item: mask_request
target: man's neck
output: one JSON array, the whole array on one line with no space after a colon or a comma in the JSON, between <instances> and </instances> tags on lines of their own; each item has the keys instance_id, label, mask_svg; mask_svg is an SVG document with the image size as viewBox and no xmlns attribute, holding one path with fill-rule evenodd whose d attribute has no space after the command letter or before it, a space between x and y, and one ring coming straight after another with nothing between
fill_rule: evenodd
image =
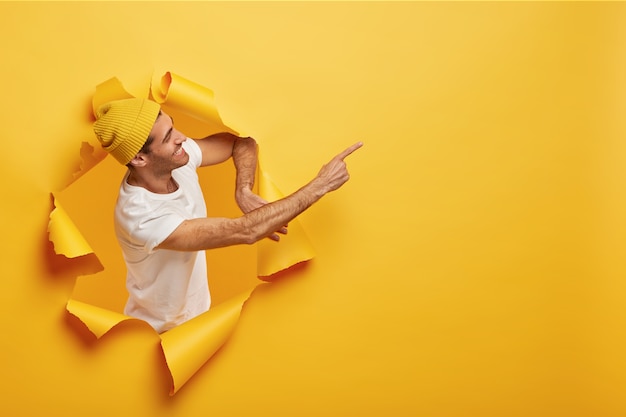
<instances>
[{"instance_id":1,"label":"man's neck","mask_svg":"<svg viewBox=\"0 0 626 417\"><path fill-rule=\"evenodd\" d=\"M178 190L178 185L170 173L159 177L143 175L135 169L129 169L129 174L126 182L131 185L141 187L153 193L160 194L168 194Z\"/></svg>"}]
</instances>

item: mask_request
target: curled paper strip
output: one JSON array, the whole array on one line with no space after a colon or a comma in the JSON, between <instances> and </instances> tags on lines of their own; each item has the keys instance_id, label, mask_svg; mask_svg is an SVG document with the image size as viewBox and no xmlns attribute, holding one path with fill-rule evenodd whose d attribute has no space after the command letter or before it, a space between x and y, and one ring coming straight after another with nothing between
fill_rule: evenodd
<instances>
[{"instance_id":1,"label":"curled paper strip","mask_svg":"<svg viewBox=\"0 0 626 417\"><path fill-rule=\"evenodd\" d=\"M151 92L153 98L176 122L177 126L184 126L184 132L187 136L200 138L216 133L223 132L238 133L223 123L215 105L213 91L207 88L168 71L160 80L152 83Z\"/></svg>"},{"instance_id":2,"label":"curled paper strip","mask_svg":"<svg viewBox=\"0 0 626 417\"><path fill-rule=\"evenodd\" d=\"M289 225L289 233L281 236L280 244L280 250L277 250L277 243L266 239L257 243L258 256L257 259L257 277L268 281L268 277L284 269L286 269L298 263L310 260L314 255L314 250L306 234L298 221L292 221ZM260 169L258 179L259 194L268 201L274 201L284 197L266 172Z\"/></svg>"},{"instance_id":3,"label":"curled paper strip","mask_svg":"<svg viewBox=\"0 0 626 417\"><path fill-rule=\"evenodd\" d=\"M56 253L71 258L82 256L93 253L92 248L80 232L61 205L56 197L54 197L54 208L49 217L48 229L49 235L49 239L53 244Z\"/></svg>"},{"instance_id":4,"label":"curled paper strip","mask_svg":"<svg viewBox=\"0 0 626 417\"><path fill-rule=\"evenodd\" d=\"M161 345L172 380L171 395L177 392L213 355L226 341L237 324L243 305L255 288L212 306L209 311L161 335ZM236 132L223 123L214 104L213 91L169 72L162 77L158 86L153 83L151 90L153 99L161 104L166 111L175 118L182 131L191 136L202 136L223 131ZM257 276L268 276L295 264L312 258L313 252L304 232L295 220L290 225L289 235L278 245L270 242L260 242L258 246L259 256ZM56 253L71 258L95 253L92 248L62 206L64 195L62 191L55 196L55 209L50 213L49 230L49 239L53 242ZM122 322L135 319L114 311L72 298L68 302L66 308L68 312L78 318L98 339ZM94 112L100 105L112 100L132 97L116 77L97 85L92 104ZM265 172L258 172L260 195L268 201L279 199L282 195ZM91 188L97 188L104 177L110 182L110 172L100 172L106 163L105 159L82 173L81 183L95 180ZM67 189L78 186L73 183ZM92 213L99 216L104 213Z\"/></svg>"},{"instance_id":5,"label":"curled paper strip","mask_svg":"<svg viewBox=\"0 0 626 417\"><path fill-rule=\"evenodd\" d=\"M215 124L223 128L227 128L223 125L215 105L213 91L200 85L170 72L167 72L161 79L160 83L153 83L151 91L155 101L160 104L165 104L191 116L210 124Z\"/></svg>"},{"instance_id":6,"label":"curled paper strip","mask_svg":"<svg viewBox=\"0 0 626 417\"><path fill-rule=\"evenodd\" d=\"M94 116L98 108L102 105L110 101L134 97L126 91L122 84L117 78L113 77L96 86L96 92L93 97L92 102L92 109Z\"/></svg>"},{"instance_id":7,"label":"curled paper strip","mask_svg":"<svg viewBox=\"0 0 626 417\"><path fill-rule=\"evenodd\" d=\"M101 337L114 327L123 321L128 320L137 320L116 312L72 299L71 298L68 302L66 307L68 312L80 319L97 338Z\"/></svg>"},{"instance_id":8,"label":"curled paper strip","mask_svg":"<svg viewBox=\"0 0 626 417\"><path fill-rule=\"evenodd\" d=\"M172 387L170 393L172 395L193 376L196 372L228 339L237 324L243 305L249 297L252 291L252 290L231 298L190 321L184 323L161 335L161 344L172 378Z\"/></svg>"}]
</instances>

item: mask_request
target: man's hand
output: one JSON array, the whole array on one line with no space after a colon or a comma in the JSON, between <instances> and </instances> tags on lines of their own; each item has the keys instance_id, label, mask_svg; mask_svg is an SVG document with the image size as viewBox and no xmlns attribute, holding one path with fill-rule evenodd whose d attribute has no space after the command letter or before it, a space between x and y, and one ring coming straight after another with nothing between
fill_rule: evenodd
<instances>
[{"instance_id":1,"label":"man's hand","mask_svg":"<svg viewBox=\"0 0 626 417\"><path fill-rule=\"evenodd\" d=\"M238 205L242 212L245 214L258 208L268 203L267 201L253 192L248 188L238 188L235 197Z\"/></svg>"},{"instance_id":2,"label":"man's hand","mask_svg":"<svg viewBox=\"0 0 626 417\"><path fill-rule=\"evenodd\" d=\"M235 197L238 205L244 214L248 213L269 203L267 201L253 192L248 188L241 188L237 190ZM287 234L288 230L286 225L282 227L269 237L271 240L278 241L281 239L277 233L284 234Z\"/></svg>"},{"instance_id":3,"label":"man's hand","mask_svg":"<svg viewBox=\"0 0 626 417\"><path fill-rule=\"evenodd\" d=\"M322 193L325 194L335 190L342 186L350 178L344 159L362 146L363 146L363 142L357 142L337 155L321 168L317 176L313 181L322 187Z\"/></svg>"}]
</instances>

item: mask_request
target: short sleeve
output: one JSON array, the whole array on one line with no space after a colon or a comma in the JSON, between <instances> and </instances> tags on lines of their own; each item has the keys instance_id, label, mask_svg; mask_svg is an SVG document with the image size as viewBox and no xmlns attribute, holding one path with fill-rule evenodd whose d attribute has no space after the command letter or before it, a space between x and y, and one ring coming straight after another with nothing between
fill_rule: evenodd
<instances>
[{"instance_id":1,"label":"short sleeve","mask_svg":"<svg viewBox=\"0 0 626 417\"><path fill-rule=\"evenodd\" d=\"M183 143L183 147L188 154L190 158L189 159L189 165L193 166L194 170L201 166L202 160L202 152L200 146L196 142L196 141L190 138L186 138L188 139Z\"/></svg>"},{"instance_id":2,"label":"short sleeve","mask_svg":"<svg viewBox=\"0 0 626 417\"><path fill-rule=\"evenodd\" d=\"M170 234L175 231L186 218L174 211L153 214L151 217L146 216L144 221L138 223L136 228L132 232L134 241L138 243L146 252L151 253L160 244L169 237Z\"/></svg>"}]
</instances>

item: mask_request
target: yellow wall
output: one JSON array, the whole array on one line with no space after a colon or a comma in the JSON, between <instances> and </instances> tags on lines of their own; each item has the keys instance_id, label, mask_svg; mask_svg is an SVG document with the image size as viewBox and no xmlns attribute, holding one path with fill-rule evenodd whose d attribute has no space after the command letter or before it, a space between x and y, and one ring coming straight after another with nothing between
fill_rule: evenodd
<instances>
[{"instance_id":1,"label":"yellow wall","mask_svg":"<svg viewBox=\"0 0 626 417\"><path fill-rule=\"evenodd\" d=\"M618 416L626 414L626 353L625 215L626 5L619 3L112 3L0 3L2 188L2 313L0 414L8 416L410 416ZM53 255L46 231L51 204L49 192L63 188L79 163L80 143L91 139L90 100L96 84L116 75L132 89L156 71L170 70L213 89L224 121L259 139L267 165L280 189L289 193L311 178L329 157L359 139L366 145L348 160L353 179L343 189L325 198L300 218L318 254L314 260L253 294L229 343L173 397L168 396L169 383L155 334L135 322L125 323L96 342L63 310L82 266Z\"/></svg>"}]
</instances>

